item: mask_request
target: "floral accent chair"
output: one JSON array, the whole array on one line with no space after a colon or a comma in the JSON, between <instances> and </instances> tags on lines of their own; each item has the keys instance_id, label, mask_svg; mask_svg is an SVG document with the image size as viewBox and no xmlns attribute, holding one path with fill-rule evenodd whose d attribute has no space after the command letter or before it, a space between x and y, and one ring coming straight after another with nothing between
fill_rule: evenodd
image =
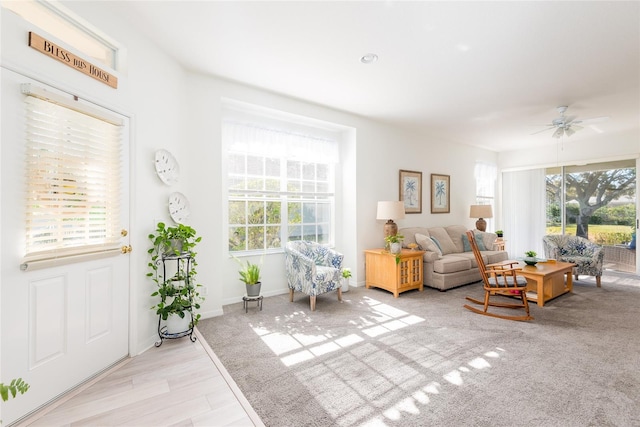
<instances>
[{"instance_id":1,"label":"floral accent chair","mask_svg":"<svg viewBox=\"0 0 640 427\"><path fill-rule=\"evenodd\" d=\"M342 303L342 262L344 256L340 253L315 242L305 241L290 241L285 244L285 263L286 275L290 292L290 301L293 302L294 291L302 292L310 296L310 305L311 311L315 311L317 295L336 290L338 291L338 300Z\"/></svg>"},{"instance_id":2,"label":"floral accent chair","mask_svg":"<svg viewBox=\"0 0 640 427\"><path fill-rule=\"evenodd\" d=\"M582 237L569 235L547 235L542 238L546 257L555 259L564 262L570 262L576 264L574 271L575 278L577 281L580 274L595 276L597 286L601 287L601 278L603 271L604 249L600 246Z\"/></svg>"}]
</instances>

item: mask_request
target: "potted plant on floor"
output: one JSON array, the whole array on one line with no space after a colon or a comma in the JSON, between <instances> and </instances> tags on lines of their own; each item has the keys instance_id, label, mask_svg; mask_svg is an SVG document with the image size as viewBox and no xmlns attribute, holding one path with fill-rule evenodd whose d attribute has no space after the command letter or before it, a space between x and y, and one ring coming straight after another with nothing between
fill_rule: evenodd
<instances>
[{"instance_id":1,"label":"potted plant on floor","mask_svg":"<svg viewBox=\"0 0 640 427\"><path fill-rule=\"evenodd\" d=\"M353 276L352 275L350 268L343 268L341 272L343 278L342 283L342 292L347 292L349 289L349 278Z\"/></svg>"},{"instance_id":2,"label":"potted plant on floor","mask_svg":"<svg viewBox=\"0 0 640 427\"><path fill-rule=\"evenodd\" d=\"M260 295L261 288L260 275L260 266L249 261L243 262L236 258L235 259L240 265L239 276L240 274L240 280L245 283L246 290L247 296L251 297Z\"/></svg>"},{"instance_id":3,"label":"potted plant on floor","mask_svg":"<svg viewBox=\"0 0 640 427\"><path fill-rule=\"evenodd\" d=\"M203 299L199 292L201 285L196 283L197 265L195 247L201 240L194 229L188 225L180 224L173 226L167 226L163 222L159 222L154 233L148 235L152 245L148 250L152 260L148 263L149 270L147 274L156 284L157 288L150 296L161 298L152 308L167 324L168 333L179 333L194 327L200 319L200 314L195 313Z\"/></svg>"}]
</instances>

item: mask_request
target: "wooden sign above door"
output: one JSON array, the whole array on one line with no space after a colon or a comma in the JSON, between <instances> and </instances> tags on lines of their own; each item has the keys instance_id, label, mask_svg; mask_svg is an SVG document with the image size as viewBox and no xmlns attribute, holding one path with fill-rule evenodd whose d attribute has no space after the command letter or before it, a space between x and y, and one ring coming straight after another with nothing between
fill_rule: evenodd
<instances>
[{"instance_id":1,"label":"wooden sign above door","mask_svg":"<svg viewBox=\"0 0 640 427\"><path fill-rule=\"evenodd\" d=\"M94 65L38 35L29 31L29 46L44 54L61 62L113 88L117 88L118 79L113 75Z\"/></svg>"}]
</instances>

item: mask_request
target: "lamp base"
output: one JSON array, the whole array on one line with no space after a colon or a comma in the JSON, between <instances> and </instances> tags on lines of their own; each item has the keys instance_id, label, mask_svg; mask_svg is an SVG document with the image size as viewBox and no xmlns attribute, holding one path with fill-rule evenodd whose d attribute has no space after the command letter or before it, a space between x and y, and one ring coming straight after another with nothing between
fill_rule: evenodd
<instances>
[{"instance_id":1,"label":"lamp base","mask_svg":"<svg viewBox=\"0 0 640 427\"><path fill-rule=\"evenodd\" d=\"M392 219L389 219L385 224L384 229L384 233L385 237L398 234L397 233L398 229L396 222L395 224Z\"/></svg>"},{"instance_id":2,"label":"lamp base","mask_svg":"<svg viewBox=\"0 0 640 427\"><path fill-rule=\"evenodd\" d=\"M485 232L487 223L486 222L483 218L479 218L476 222L476 229L480 231Z\"/></svg>"}]
</instances>

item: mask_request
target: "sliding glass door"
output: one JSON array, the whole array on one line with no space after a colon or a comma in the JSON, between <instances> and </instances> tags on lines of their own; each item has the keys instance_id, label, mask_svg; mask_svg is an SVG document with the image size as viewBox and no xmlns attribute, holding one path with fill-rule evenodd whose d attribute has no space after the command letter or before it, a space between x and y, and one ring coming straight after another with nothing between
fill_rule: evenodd
<instances>
[{"instance_id":1,"label":"sliding glass door","mask_svg":"<svg viewBox=\"0 0 640 427\"><path fill-rule=\"evenodd\" d=\"M547 234L570 234L586 238L605 247L605 266L609 268L635 272L636 193L636 159L584 165L550 168L546 169L546 230Z\"/></svg>"}]
</instances>

